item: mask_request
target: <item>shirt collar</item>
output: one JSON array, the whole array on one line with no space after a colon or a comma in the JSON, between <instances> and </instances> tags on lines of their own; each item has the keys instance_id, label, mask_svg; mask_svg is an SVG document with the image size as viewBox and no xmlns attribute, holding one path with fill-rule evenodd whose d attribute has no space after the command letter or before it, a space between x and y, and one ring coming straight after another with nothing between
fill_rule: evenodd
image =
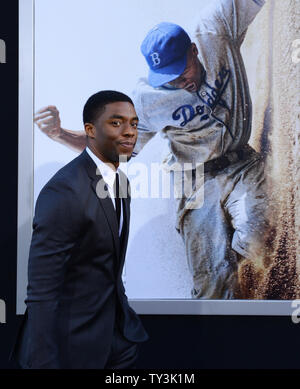
<instances>
[{"instance_id":1,"label":"shirt collar","mask_svg":"<svg viewBox=\"0 0 300 389\"><path fill-rule=\"evenodd\" d=\"M110 188L113 188L116 173L119 173L119 169L118 167L116 171L97 157L87 146L86 150L89 155L93 160L97 166L100 171L101 175L102 175L104 180Z\"/></svg>"}]
</instances>

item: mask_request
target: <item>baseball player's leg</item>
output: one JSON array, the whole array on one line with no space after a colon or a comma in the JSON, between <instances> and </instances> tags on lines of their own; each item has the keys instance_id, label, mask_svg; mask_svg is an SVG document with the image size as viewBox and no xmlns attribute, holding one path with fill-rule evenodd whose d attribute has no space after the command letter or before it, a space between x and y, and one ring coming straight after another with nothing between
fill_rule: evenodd
<instances>
[{"instance_id":1,"label":"baseball player's leg","mask_svg":"<svg viewBox=\"0 0 300 389\"><path fill-rule=\"evenodd\" d=\"M233 231L230 222L226 219L226 215L221 204L221 193L220 182L216 179L211 177L205 180L204 191L204 205L199 209L189 210L185 215L182 222L180 231L185 244L187 258L189 267L193 277L193 284L192 297L200 299L227 299L234 298L235 292L237 285L237 253L233 250L231 246Z\"/></svg>"},{"instance_id":2,"label":"baseball player's leg","mask_svg":"<svg viewBox=\"0 0 300 389\"><path fill-rule=\"evenodd\" d=\"M232 244L232 248L244 257L250 259L262 259L265 252L265 238L268 227L267 216L268 202L266 197L264 171L264 164L262 159L256 153L251 155L248 162L241 171L239 179L225 202L224 206L227 211L234 229Z\"/></svg>"}]
</instances>

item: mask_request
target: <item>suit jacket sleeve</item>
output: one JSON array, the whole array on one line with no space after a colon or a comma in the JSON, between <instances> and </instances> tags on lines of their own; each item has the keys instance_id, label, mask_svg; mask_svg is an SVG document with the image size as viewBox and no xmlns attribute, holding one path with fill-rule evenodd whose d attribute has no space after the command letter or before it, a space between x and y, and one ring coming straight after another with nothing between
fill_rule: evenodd
<instances>
[{"instance_id":1,"label":"suit jacket sleeve","mask_svg":"<svg viewBox=\"0 0 300 389\"><path fill-rule=\"evenodd\" d=\"M52 185L47 184L40 194L37 201L33 223L33 231L28 264L28 283L26 304L28 309L28 323L30 330L30 338L29 361L32 368L60 368L58 347L59 343L57 327L58 323L57 311L61 289L63 285L66 267L80 233L80 208L78 200L73 190L62 181Z\"/></svg>"}]
</instances>

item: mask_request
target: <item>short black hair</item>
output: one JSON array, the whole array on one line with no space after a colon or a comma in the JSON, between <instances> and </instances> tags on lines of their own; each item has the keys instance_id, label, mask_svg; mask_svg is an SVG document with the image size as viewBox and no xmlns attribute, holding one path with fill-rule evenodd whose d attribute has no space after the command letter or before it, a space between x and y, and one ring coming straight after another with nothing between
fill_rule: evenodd
<instances>
[{"instance_id":1,"label":"short black hair","mask_svg":"<svg viewBox=\"0 0 300 389\"><path fill-rule=\"evenodd\" d=\"M100 91L90 96L84 106L83 113L83 123L90 123L94 124L97 119L102 110L103 111L106 104L117 102L128 102L134 105L130 97L120 92L112 90L103 90L105 91Z\"/></svg>"}]
</instances>

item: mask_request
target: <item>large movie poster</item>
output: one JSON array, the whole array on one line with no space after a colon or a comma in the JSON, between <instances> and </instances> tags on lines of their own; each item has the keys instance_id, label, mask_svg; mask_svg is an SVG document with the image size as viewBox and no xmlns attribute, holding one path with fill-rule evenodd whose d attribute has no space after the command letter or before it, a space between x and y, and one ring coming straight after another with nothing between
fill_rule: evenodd
<instances>
[{"instance_id":1,"label":"large movie poster","mask_svg":"<svg viewBox=\"0 0 300 389\"><path fill-rule=\"evenodd\" d=\"M123 92L133 98L140 121L137 153L128 164L121 165L131 182L132 195L130 236L123 278L129 299L234 300L293 300L299 297L299 259L300 254L299 181L299 55L298 50L300 2L293 0L210 0L188 0L184 3L178 0L83 0L35 0L35 87L34 108L36 113L34 131L34 202L43 186L53 174L83 150L78 138L83 135L82 109L88 97L97 91L111 89ZM140 47L150 29L162 22L178 23L188 33L197 50L201 81L184 85L184 78L157 88L149 85L147 64ZM158 53L148 53L153 66L161 60ZM183 183L191 188L189 193L180 190ZM174 165L182 167L179 173L174 173ZM18 282L26 287L25 277Z\"/></svg>"}]
</instances>

